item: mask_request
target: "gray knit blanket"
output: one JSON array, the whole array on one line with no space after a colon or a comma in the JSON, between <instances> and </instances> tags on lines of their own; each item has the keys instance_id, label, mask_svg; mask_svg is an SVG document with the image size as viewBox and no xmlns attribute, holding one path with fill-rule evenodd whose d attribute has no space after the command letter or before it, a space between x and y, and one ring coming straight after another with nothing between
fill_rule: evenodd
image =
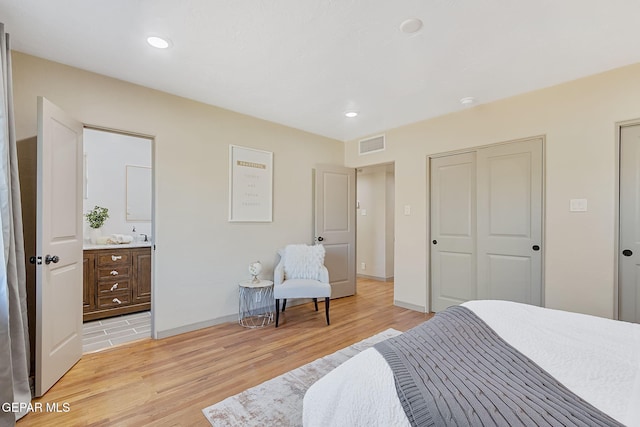
<instances>
[{"instance_id":1,"label":"gray knit blanket","mask_svg":"<svg viewBox=\"0 0 640 427\"><path fill-rule=\"evenodd\" d=\"M456 306L439 313L431 319L401 335L376 344L375 348L381 353L393 371L398 396L409 421L414 426L618 426L622 425L577 396L536 364L507 343L467 307Z\"/></svg>"}]
</instances>

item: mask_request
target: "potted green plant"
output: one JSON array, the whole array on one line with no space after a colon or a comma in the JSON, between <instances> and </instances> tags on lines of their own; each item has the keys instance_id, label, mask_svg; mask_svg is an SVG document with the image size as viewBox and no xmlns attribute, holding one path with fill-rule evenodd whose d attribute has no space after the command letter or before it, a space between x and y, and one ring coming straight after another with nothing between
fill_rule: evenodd
<instances>
[{"instance_id":1,"label":"potted green plant","mask_svg":"<svg viewBox=\"0 0 640 427\"><path fill-rule=\"evenodd\" d=\"M96 244L98 236L101 234L100 229L104 224L109 217L108 208L101 207L96 205L92 210L85 214L85 217L91 229L91 243Z\"/></svg>"}]
</instances>

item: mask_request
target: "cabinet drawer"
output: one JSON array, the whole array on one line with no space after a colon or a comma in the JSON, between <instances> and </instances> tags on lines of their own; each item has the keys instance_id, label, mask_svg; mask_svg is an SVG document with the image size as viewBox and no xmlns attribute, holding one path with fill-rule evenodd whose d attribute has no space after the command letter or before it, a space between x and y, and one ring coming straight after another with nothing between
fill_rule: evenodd
<instances>
[{"instance_id":1,"label":"cabinet drawer","mask_svg":"<svg viewBox=\"0 0 640 427\"><path fill-rule=\"evenodd\" d=\"M120 292L118 293L114 292L113 294L101 295L98 296L98 309L112 308L117 307L128 305L130 302L130 292Z\"/></svg>"},{"instance_id":2,"label":"cabinet drawer","mask_svg":"<svg viewBox=\"0 0 640 427\"><path fill-rule=\"evenodd\" d=\"M130 265L130 251L126 250L113 250L115 251L104 250L105 253L100 253L97 257L97 262L98 266L115 265Z\"/></svg>"},{"instance_id":3,"label":"cabinet drawer","mask_svg":"<svg viewBox=\"0 0 640 427\"><path fill-rule=\"evenodd\" d=\"M117 293L123 291L127 291L130 289L129 280L118 280L116 277L112 280L101 280L98 284L98 292L101 297L107 294L112 294Z\"/></svg>"},{"instance_id":4,"label":"cabinet drawer","mask_svg":"<svg viewBox=\"0 0 640 427\"><path fill-rule=\"evenodd\" d=\"M103 267L97 269L98 275L98 280L106 279L109 278L114 279L124 277L129 277L130 268L127 264L127 266L121 266Z\"/></svg>"}]
</instances>

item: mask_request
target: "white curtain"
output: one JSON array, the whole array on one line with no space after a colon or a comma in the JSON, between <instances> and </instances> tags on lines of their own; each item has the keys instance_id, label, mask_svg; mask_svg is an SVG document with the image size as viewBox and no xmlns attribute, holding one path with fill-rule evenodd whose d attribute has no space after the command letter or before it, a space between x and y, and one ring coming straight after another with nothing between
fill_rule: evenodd
<instances>
[{"instance_id":1,"label":"white curtain","mask_svg":"<svg viewBox=\"0 0 640 427\"><path fill-rule=\"evenodd\" d=\"M0 225L2 229L0 240L3 250L0 254L0 403L4 406L0 410L0 426L10 426L25 414L6 410L6 404L30 402L29 371L30 355L27 318L25 261L20 190L18 175L17 150L15 134L11 77L11 57L9 37L4 30L4 25L0 22L0 72L1 76L0 97Z\"/></svg>"}]
</instances>

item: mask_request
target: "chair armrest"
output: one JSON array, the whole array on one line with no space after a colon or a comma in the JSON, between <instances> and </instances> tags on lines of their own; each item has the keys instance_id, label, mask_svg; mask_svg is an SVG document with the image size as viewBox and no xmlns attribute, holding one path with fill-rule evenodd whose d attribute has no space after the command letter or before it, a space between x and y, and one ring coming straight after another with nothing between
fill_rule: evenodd
<instances>
[{"instance_id":1,"label":"chair armrest","mask_svg":"<svg viewBox=\"0 0 640 427\"><path fill-rule=\"evenodd\" d=\"M274 270L274 286L276 286L282 284L284 280L284 266L282 260L276 265L276 266Z\"/></svg>"},{"instance_id":2,"label":"chair armrest","mask_svg":"<svg viewBox=\"0 0 640 427\"><path fill-rule=\"evenodd\" d=\"M329 276L328 269L323 265L320 270L318 277L318 280L321 282L326 283L330 283L329 280Z\"/></svg>"}]
</instances>

